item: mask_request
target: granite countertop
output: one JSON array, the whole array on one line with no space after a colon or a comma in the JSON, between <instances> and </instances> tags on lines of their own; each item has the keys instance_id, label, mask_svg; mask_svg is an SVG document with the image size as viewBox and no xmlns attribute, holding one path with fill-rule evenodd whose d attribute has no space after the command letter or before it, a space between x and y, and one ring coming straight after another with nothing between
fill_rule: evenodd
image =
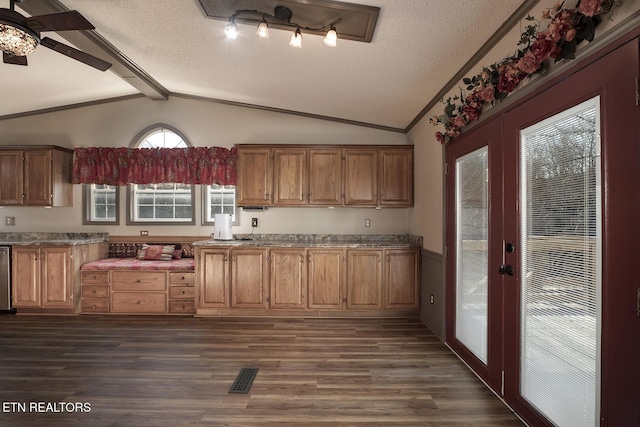
<instances>
[{"instance_id":1,"label":"granite countertop","mask_svg":"<svg viewBox=\"0 0 640 427\"><path fill-rule=\"evenodd\" d=\"M330 235L320 234L243 234L234 236L234 240L207 240L194 242L193 246L220 247L270 247L287 248L291 247L312 248L382 248L386 247L395 248L422 248L422 237L410 235L340 235L334 234Z\"/></svg>"},{"instance_id":2,"label":"granite countertop","mask_svg":"<svg viewBox=\"0 0 640 427\"><path fill-rule=\"evenodd\" d=\"M40 232L2 232L0 235L0 246L9 246L52 245L59 245L63 246L72 245L76 245L106 242L110 234L106 233L62 233Z\"/></svg>"}]
</instances>

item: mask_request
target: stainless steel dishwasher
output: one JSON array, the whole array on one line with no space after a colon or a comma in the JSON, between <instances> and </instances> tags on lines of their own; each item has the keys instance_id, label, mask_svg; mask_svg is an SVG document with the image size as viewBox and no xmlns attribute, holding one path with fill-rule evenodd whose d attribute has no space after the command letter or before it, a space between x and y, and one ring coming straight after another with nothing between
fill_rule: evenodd
<instances>
[{"instance_id":1,"label":"stainless steel dishwasher","mask_svg":"<svg viewBox=\"0 0 640 427\"><path fill-rule=\"evenodd\" d=\"M0 247L0 311L6 311L11 310L11 298L10 294L11 288L10 272L11 268L11 247Z\"/></svg>"}]
</instances>

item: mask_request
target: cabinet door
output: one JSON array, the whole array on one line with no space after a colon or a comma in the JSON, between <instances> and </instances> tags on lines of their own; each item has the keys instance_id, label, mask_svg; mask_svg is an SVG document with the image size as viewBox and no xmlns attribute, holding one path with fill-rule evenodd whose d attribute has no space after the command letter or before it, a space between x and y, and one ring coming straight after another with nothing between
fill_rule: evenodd
<instances>
[{"instance_id":1,"label":"cabinet door","mask_svg":"<svg viewBox=\"0 0 640 427\"><path fill-rule=\"evenodd\" d=\"M309 205L334 206L342 205L343 172L342 169L342 150L338 149L309 149Z\"/></svg>"},{"instance_id":2,"label":"cabinet door","mask_svg":"<svg viewBox=\"0 0 640 427\"><path fill-rule=\"evenodd\" d=\"M343 250L327 249L310 249L308 257L308 278L309 308L316 309L343 309L345 263Z\"/></svg>"},{"instance_id":3,"label":"cabinet door","mask_svg":"<svg viewBox=\"0 0 640 427\"><path fill-rule=\"evenodd\" d=\"M380 151L380 165L379 169L380 175L380 199L379 204L382 206L413 206L413 151L406 149L391 149Z\"/></svg>"},{"instance_id":4,"label":"cabinet door","mask_svg":"<svg viewBox=\"0 0 640 427\"><path fill-rule=\"evenodd\" d=\"M307 149L285 149L274 149L274 176L273 205L280 205L298 206L307 204L308 182L307 157Z\"/></svg>"},{"instance_id":5,"label":"cabinet door","mask_svg":"<svg viewBox=\"0 0 640 427\"><path fill-rule=\"evenodd\" d=\"M1 150L0 155L0 205L21 205L23 202L23 160L24 152L20 150Z\"/></svg>"},{"instance_id":6,"label":"cabinet door","mask_svg":"<svg viewBox=\"0 0 640 427\"><path fill-rule=\"evenodd\" d=\"M271 150L267 148L263 149L238 149L237 188L238 206L264 206L271 205L272 177Z\"/></svg>"},{"instance_id":7,"label":"cabinet door","mask_svg":"<svg viewBox=\"0 0 640 427\"><path fill-rule=\"evenodd\" d=\"M387 249L385 252L384 308L395 308L402 309L419 307L419 250Z\"/></svg>"},{"instance_id":8,"label":"cabinet door","mask_svg":"<svg viewBox=\"0 0 640 427\"><path fill-rule=\"evenodd\" d=\"M231 306L239 308L265 308L266 289L268 272L267 249L233 249L231 252L232 261L231 270L231 287L232 291L231 298Z\"/></svg>"},{"instance_id":9,"label":"cabinet door","mask_svg":"<svg viewBox=\"0 0 640 427\"><path fill-rule=\"evenodd\" d=\"M345 150L345 205L375 206L377 203L377 188L378 186L377 179L378 154L377 150L353 149Z\"/></svg>"},{"instance_id":10,"label":"cabinet door","mask_svg":"<svg viewBox=\"0 0 640 427\"><path fill-rule=\"evenodd\" d=\"M200 307L229 307L229 286L230 282L229 273L229 249L202 249L198 256L198 274L196 280L196 286L198 290L199 302Z\"/></svg>"},{"instance_id":11,"label":"cabinet door","mask_svg":"<svg viewBox=\"0 0 640 427\"><path fill-rule=\"evenodd\" d=\"M277 309L281 308L288 309L306 309L306 293L307 281L305 251L304 249L272 249L270 256L271 273L270 278L270 308Z\"/></svg>"},{"instance_id":12,"label":"cabinet door","mask_svg":"<svg viewBox=\"0 0 640 427\"><path fill-rule=\"evenodd\" d=\"M26 150L24 156L24 205L47 206L52 205L52 190L51 175L52 154L51 150Z\"/></svg>"},{"instance_id":13,"label":"cabinet door","mask_svg":"<svg viewBox=\"0 0 640 427\"><path fill-rule=\"evenodd\" d=\"M382 309L382 250L347 250L347 309Z\"/></svg>"},{"instance_id":14,"label":"cabinet door","mask_svg":"<svg viewBox=\"0 0 640 427\"><path fill-rule=\"evenodd\" d=\"M41 273L42 307L68 308L73 306L73 293L74 277L72 269L71 256L72 248L60 246L61 247L43 247L40 252L41 256Z\"/></svg>"},{"instance_id":15,"label":"cabinet door","mask_svg":"<svg viewBox=\"0 0 640 427\"><path fill-rule=\"evenodd\" d=\"M14 247L12 251L12 302L14 307L41 307L41 300L40 276L41 274L40 251L38 247Z\"/></svg>"}]
</instances>

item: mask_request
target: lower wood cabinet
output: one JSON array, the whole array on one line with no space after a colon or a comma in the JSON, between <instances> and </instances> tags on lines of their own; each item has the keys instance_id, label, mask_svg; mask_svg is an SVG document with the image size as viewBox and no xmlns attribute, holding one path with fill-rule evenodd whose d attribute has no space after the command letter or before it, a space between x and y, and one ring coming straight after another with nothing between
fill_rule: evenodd
<instances>
[{"instance_id":1,"label":"lower wood cabinet","mask_svg":"<svg viewBox=\"0 0 640 427\"><path fill-rule=\"evenodd\" d=\"M201 315L273 315L290 313L294 315L322 315L347 315L351 312L359 312L363 315L391 315L395 312L404 315L417 312L419 305L419 249L401 249L395 248L373 249L311 248L221 248L201 247L196 249L196 312Z\"/></svg>"},{"instance_id":2,"label":"lower wood cabinet","mask_svg":"<svg viewBox=\"0 0 640 427\"><path fill-rule=\"evenodd\" d=\"M268 267L267 249L260 249L253 248L249 249L231 249L231 307L242 308L257 308L262 309L266 308L267 299Z\"/></svg>"},{"instance_id":3,"label":"lower wood cabinet","mask_svg":"<svg viewBox=\"0 0 640 427\"><path fill-rule=\"evenodd\" d=\"M101 254L101 249L96 249L99 244L88 244L86 245L65 245L13 246L12 253L12 306L21 311L57 312L66 314L79 312L80 308L80 267L83 263L91 260Z\"/></svg>"},{"instance_id":4,"label":"lower wood cabinet","mask_svg":"<svg viewBox=\"0 0 640 427\"><path fill-rule=\"evenodd\" d=\"M382 262L383 250L374 250L355 249L347 251L347 309L365 309L369 310L382 308Z\"/></svg>"}]
</instances>

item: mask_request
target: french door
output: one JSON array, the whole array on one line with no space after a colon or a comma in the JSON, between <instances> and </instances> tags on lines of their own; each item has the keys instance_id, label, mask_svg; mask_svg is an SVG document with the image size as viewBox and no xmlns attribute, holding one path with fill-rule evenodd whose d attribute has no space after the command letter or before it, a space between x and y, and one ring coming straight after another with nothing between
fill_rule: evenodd
<instances>
[{"instance_id":1,"label":"french door","mask_svg":"<svg viewBox=\"0 0 640 427\"><path fill-rule=\"evenodd\" d=\"M640 218L640 109L636 105L635 80L639 72L637 39L630 40L515 107L477 127L446 147L447 179L447 342L453 350L531 426L607 426L640 425L640 320L638 316L640 283L632 267L639 262Z\"/></svg>"}]
</instances>

